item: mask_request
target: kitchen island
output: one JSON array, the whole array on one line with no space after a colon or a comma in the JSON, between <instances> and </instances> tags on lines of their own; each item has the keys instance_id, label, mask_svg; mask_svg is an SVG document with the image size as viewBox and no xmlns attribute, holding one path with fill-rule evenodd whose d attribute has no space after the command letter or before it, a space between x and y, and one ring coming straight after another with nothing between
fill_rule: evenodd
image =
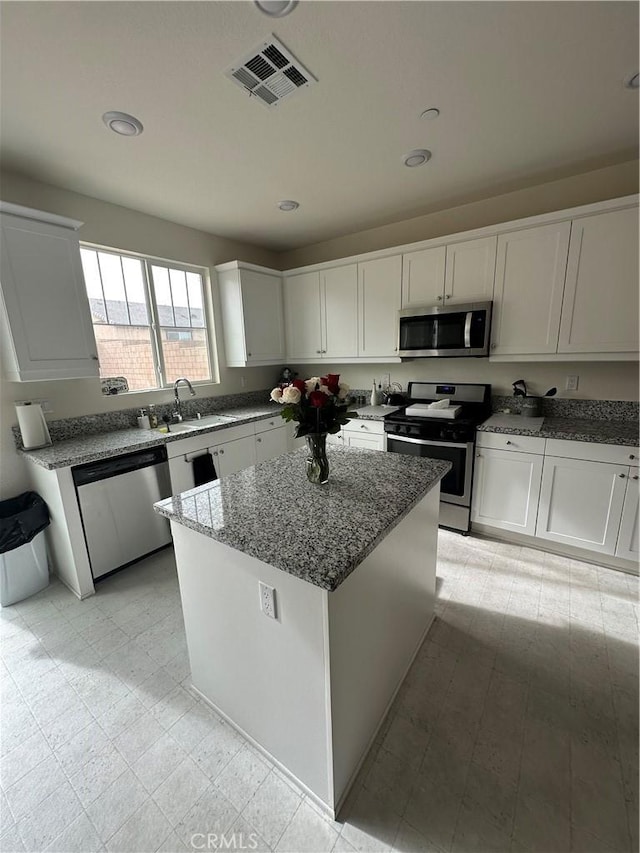
<instances>
[{"instance_id":1,"label":"kitchen island","mask_svg":"<svg viewBox=\"0 0 640 853\"><path fill-rule=\"evenodd\" d=\"M327 485L314 485L305 480L305 449L268 461L156 504L156 510L171 521L194 688L222 715L331 815L336 814L433 619L440 481L450 468L449 462L333 446L329 454L331 474ZM262 584L274 590L275 619L265 613Z\"/></svg>"}]
</instances>

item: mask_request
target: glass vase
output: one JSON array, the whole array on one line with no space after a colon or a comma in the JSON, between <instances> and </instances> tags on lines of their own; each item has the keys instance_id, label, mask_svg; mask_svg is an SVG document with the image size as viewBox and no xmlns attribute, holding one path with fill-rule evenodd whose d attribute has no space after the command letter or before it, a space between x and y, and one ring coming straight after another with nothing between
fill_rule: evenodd
<instances>
[{"instance_id":1,"label":"glass vase","mask_svg":"<svg viewBox=\"0 0 640 853\"><path fill-rule=\"evenodd\" d=\"M327 482L329 478L329 464L326 451L326 445L327 433L314 433L306 435L306 440L309 452L306 462L306 473L309 481L316 484L323 484Z\"/></svg>"}]
</instances>

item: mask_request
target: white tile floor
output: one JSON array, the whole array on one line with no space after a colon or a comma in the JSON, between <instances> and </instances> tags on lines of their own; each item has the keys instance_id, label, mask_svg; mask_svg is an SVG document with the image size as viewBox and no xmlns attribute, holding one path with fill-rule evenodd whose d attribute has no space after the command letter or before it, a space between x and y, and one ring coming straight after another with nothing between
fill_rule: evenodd
<instances>
[{"instance_id":1,"label":"white tile floor","mask_svg":"<svg viewBox=\"0 0 640 853\"><path fill-rule=\"evenodd\" d=\"M188 663L173 556L166 551L102 583L96 596L81 603L55 581L44 593L0 612L2 648L2 755L0 851L168 851L234 849L293 851L483 851L543 851L547 853L638 850L638 734L637 578L509 545L441 533L437 618L338 822L329 821L227 725L190 694Z\"/></svg>"}]
</instances>

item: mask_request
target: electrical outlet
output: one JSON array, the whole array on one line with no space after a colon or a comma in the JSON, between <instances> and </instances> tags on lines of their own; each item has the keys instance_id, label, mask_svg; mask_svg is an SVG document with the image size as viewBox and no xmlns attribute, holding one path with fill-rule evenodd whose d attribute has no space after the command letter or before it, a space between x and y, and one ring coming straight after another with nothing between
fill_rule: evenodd
<instances>
[{"instance_id":1,"label":"electrical outlet","mask_svg":"<svg viewBox=\"0 0 640 853\"><path fill-rule=\"evenodd\" d=\"M262 612L270 618L275 619L277 618L276 605L276 596L275 589L259 581L260 604Z\"/></svg>"},{"instance_id":2,"label":"electrical outlet","mask_svg":"<svg viewBox=\"0 0 640 853\"><path fill-rule=\"evenodd\" d=\"M567 375L566 380L565 386L565 390L570 391L577 391L578 389L579 379L579 375Z\"/></svg>"},{"instance_id":3,"label":"electrical outlet","mask_svg":"<svg viewBox=\"0 0 640 853\"><path fill-rule=\"evenodd\" d=\"M240 384L242 389L246 388L246 379L243 373L240 377Z\"/></svg>"}]
</instances>

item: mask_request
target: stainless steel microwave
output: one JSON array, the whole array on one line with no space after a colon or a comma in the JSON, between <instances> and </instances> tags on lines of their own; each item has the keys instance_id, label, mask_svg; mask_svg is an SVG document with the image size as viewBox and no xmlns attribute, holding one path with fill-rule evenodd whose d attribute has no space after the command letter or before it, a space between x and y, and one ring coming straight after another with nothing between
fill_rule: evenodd
<instances>
[{"instance_id":1,"label":"stainless steel microwave","mask_svg":"<svg viewBox=\"0 0 640 853\"><path fill-rule=\"evenodd\" d=\"M399 312L398 355L405 358L426 357L485 357L489 355L492 302L485 302L419 307L404 309Z\"/></svg>"}]
</instances>

